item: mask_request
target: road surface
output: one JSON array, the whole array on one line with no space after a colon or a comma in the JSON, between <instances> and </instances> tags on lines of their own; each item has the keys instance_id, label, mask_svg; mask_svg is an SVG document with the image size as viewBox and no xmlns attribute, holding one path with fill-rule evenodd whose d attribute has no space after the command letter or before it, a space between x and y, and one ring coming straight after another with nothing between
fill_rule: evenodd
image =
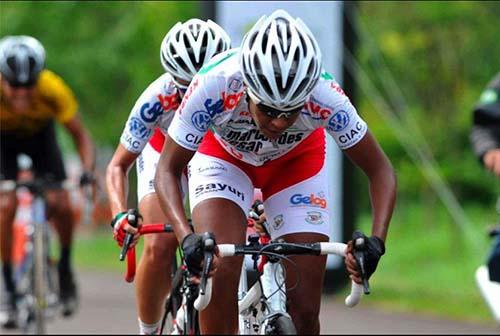
<instances>
[{"instance_id":1,"label":"road surface","mask_svg":"<svg viewBox=\"0 0 500 336\"><path fill-rule=\"evenodd\" d=\"M49 334L136 334L138 329L136 319L134 303L134 286L125 282L121 274L106 272L80 272L78 276L81 299L80 309L77 315L68 319L58 317L49 323L48 330ZM483 325L403 314L398 314L379 311L360 306L353 309L348 309L340 303L338 297L325 296L322 302L321 317L321 334L500 334L500 327L494 323ZM16 334L15 331L2 330L2 334Z\"/></svg>"}]
</instances>

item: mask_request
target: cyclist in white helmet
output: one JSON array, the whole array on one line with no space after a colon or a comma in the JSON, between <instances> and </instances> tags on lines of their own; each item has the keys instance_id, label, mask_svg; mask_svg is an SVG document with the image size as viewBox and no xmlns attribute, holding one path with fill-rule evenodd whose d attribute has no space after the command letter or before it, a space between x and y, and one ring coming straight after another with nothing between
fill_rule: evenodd
<instances>
[{"instance_id":1,"label":"cyclist in white helmet","mask_svg":"<svg viewBox=\"0 0 500 336\"><path fill-rule=\"evenodd\" d=\"M213 232L218 243L244 244L246 215L250 209L254 187L261 189L272 239L281 237L290 242L312 242L336 240L340 237L329 237L331 219L328 205L331 201L325 161L326 132L330 134L346 156L368 176L373 215L372 233L367 242L366 263L367 275L372 274L385 250L384 244L396 197L396 177L391 164L365 123L333 77L322 69L320 50L311 32L301 20L293 18L284 10L277 10L269 16L263 16L244 37L241 47L218 55L198 72L170 126L158 164L155 182L157 194L167 219L173 226L184 253L188 268L194 272L200 267L200 232ZM317 334L320 330L319 313L326 257L295 256L291 258L295 265L286 262L287 287L297 286L287 294L290 301L289 310L299 333ZM236 333L238 328L237 309L237 288L242 258L219 259L214 277L212 302L200 315L202 333L213 334ZM191 231L184 213L179 182L186 166L188 166L190 203L195 234ZM354 281L362 283L350 243L345 265ZM187 138L204 139L200 142L190 142Z\"/></svg>"},{"instance_id":2,"label":"cyclist in white helmet","mask_svg":"<svg viewBox=\"0 0 500 336\"><path fill-rule=\"evenodd\" d=\"M111 209L114 216L112 223L115 238L121 246L126 229L136 232L127 222L125 214L128 208L126 192L128 171L135 161L137 169L137 188L140 213L145 223L159 223L167 221L159 205L154 185L154 176L158 159L163 145L164 137L182 98L193 77L201 67L215 55L230 48L230 38L223 29L211 20L191 19L183 23L178 22L166 35L161 44L160 56L161 62L166 72L148 86L138 99L129 116L114 155L107 168L106 180ZM164 299L169 289L171 280L169 272L175 253L177 242L173 234L160 234L145 237L144 249L135 277L138 316L141 334L155 334L159 330ZM185 141L198 141L192 137Z\"/></svg>"}]
</instances>

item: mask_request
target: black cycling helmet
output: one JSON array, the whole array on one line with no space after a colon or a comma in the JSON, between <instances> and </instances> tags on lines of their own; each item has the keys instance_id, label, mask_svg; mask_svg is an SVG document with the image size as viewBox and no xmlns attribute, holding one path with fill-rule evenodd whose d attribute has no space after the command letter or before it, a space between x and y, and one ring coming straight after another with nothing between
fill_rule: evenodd
<instances>
[{"instance_id":1,"label":"black cycling helmet","mask_svg":"<svg viewBox=\"0 0 500 336\"><path fill-rule=\"evenodd\" d=\"M30 36L8 36L0 39L0 72L10 85L15 87L26 86L32 86L38 79L40 72L44 69L45 63L45 50L41 43L36 39Z\"/></svg>"}]
</instances>

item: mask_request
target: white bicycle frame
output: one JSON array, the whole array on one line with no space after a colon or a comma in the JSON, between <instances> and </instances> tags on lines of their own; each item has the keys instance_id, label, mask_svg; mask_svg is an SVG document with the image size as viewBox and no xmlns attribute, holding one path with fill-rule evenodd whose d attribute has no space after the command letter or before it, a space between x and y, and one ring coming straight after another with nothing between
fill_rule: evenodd
<instances>
[{"instance_id":1,"label":"white bicycle frame","mask_svg":"<svg viewBox=\"0 0 500 336\"><path fill-rule=\"evenodd\" d=\"M248 285L246 268L244 262L241 271L238 294L239 328L240 334L263 334L270 318L278 314L289 316L286 310L286 301L285 280L283 267L281 263L277 263L267 262L264 266L263 273L260 278L262 286L257 282L248 290ZM263 310L258 307L261 303L262 289L264 290L264 295L265 299Z\"/></svg>"},{"instance_id":2,"label":"white bicycle frame","mask_svg":"<svg viewBox=\"0 0 500 336\"><path fill-rule=\"evenodd\" d=\"M258 314L254 317L254 309L260 304L261 294L261 287L257 281L248 291L248 284L245 266L243 262L240 278L238 294L239 320L239 327L240 334L256 334L256 330L261 334L265 333L265 328L270 318L279 313L280 314L289 315L286 311L286 294L284 286L284 273L281 263L275 263L267 262L264 267L264 271L261 277L262 286L266 300L263 314ZM329 242L331 243L320 243L321 249L321 255L334 254L344 257L347 245L343 243ZM346 306L353 307L360 302L363 292L363 286L352 281L351 292L345 299ZM199 311L203 310L210 302L211 296L212 278L207 280L207 287L205 295L199 295L194 304L195 308ZM218 244L219 257L235 256L235 245L229 244ZM283 287L279 288L282 283Z\"/></svg>"}]
</instances>

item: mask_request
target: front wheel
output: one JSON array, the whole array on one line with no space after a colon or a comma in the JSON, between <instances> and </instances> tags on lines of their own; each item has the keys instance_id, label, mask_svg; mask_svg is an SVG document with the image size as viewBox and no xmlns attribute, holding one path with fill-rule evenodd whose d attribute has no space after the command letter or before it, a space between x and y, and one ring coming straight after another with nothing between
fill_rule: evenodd
<instances>
[{"instance_id":1,"label":"front wheel","mask_svg":"<svg viewBox=\"0 0 500 336\"><path fill-rule=\"evenodd\" d=\"M278 315L271 320L266 327L265 332L266 335L297 335L296 329L292 320L289 316L283 315Z\"/></svg>"}]
</instances>

